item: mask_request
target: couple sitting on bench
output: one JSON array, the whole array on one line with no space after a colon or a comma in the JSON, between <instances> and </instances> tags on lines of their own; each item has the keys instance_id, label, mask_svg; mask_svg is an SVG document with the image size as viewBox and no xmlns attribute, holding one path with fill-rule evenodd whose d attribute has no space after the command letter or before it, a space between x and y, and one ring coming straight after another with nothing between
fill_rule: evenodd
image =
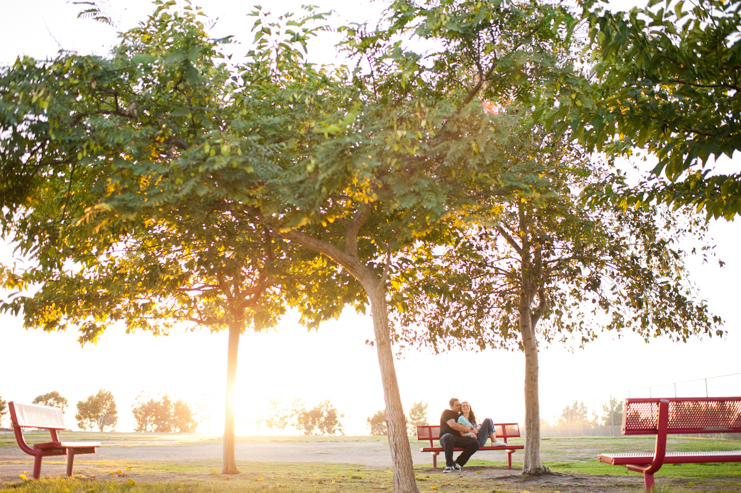
<instances>
[{"instance_id":1,"label":"couple sitting on bench","mask_svg":"<svg viewBox=\"0 0 741 493\"><path fill-rule=\"evenodd\" d=\"M462 403L456 398L451 398L449 402L450 408L442 413L440 420L440 443L444 450L446 461L445 473L460 470L474 453L481 447L485 446L487 439L491 440L492 446L505 445L505 443L497 441L493 421L489 418L484 419L479 425L476 421L475 416L468 401ZM464 449L454 462L453 454L456 447Z\"/></svg>"}]
</instances>

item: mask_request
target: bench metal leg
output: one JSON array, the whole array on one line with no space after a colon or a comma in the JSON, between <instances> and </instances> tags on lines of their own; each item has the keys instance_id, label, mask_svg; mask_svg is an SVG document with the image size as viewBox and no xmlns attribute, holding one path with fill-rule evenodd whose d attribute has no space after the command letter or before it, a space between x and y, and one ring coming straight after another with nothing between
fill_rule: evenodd
<instances>
[{"instance_id":1,"label":"bench metal leg","mask_svg":"<svg viewBox=\"0 0 741 493\"><path fill-rule=\"evenodd\" d=\"M508 467L510 469L512 469L512 455L514 451L513 450L509 450L507 451Z\"/></svg>"},{"instance_id":2,"label":"bench metal leg","mask_svg":"<svg viewBox=\"0 0 741 493\"><path fill-rule=\"evenodd\" d=\"M644 473L644 481L645 487L647 492L652 491L654 488L654 474L652 473Z\"/></svg>"},{"instance_id":3,"label":"bench metal leg","mask_svg":"<svg viewBox=\"0 0 741 493\"><path fill-rule=\"evenodd\" d=\"M39 479L40 477L41 464L42 458L42 454L37 454L39 455L35 455L34 465L33 476L34 479Z\"/></svg>"},{"instance_id":4,"label":"bench metal leg","mask_svg":"<svg viewBox=\"0 0 741 493\"><path fill-rule=\"evenodd\" d=\"M67 477L71 477L73 474L74 450L75 449L68 449L67 460Z\"/></svg>"},{"instance_id":5,"label":"bench metal leg","mask_svg":"<svg viewBox=\"0 0 741 493\"><path fill-rule=\"evenodd\" d=\"M433 468L437 468L437 458L438 452L432 452L433 460Z\"/></svg>"}]
</instances>

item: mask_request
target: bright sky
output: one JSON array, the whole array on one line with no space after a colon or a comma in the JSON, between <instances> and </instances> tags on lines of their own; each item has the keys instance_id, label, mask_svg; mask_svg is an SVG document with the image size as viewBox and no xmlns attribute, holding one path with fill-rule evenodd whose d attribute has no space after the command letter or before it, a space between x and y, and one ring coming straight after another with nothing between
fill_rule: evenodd
<instances>
[{"instance_id":1,"label":"bright sky","mask_svg":"<svg viewBox=\"0 0 741 493\"><path fill-rule=\"evenodd\" d=\"M207 418L198 431L222 433L227 334L177 331L167 337L155 338L145 332L127 336L122 327L110 329L96 346L79 347L76 333L48 333L24 330L20 319L0 314L0 398L28 403L37 395L56 390L68 399L72 409L66 412L67 426L74 427L74 404L104 387L115 395L119 413L119 432L134 428L131 405L139 392L162 393L204 406ZM711 225L718 256L728 264L721 270L715 261L704 265L696 260L690 261L690 273L714 312L724 317L729 335L725 340L707 339L676 345L660 339L648 345L630 334L618 340L609 335L573 353L562 347L541 348L540 359L541 416L550 419L573 400L584 401L589 408L600 407L611 395L621 399L629 396L674 396L674 381L679 396L705 396L704 378L737 374L707 381L710 396L741 395L741 364L739 357L741 315L736 308L741 267L737 246L741 243L741 224L720 222ZM346 416L344 422L347 435L368 434L365 419L384 406L376 351L363 342L373 338L371 319L348 311L338 321L328 322L311 334L297 324L296 314L287 315L276 332L244 335L240 344L238 382L238 434L252 434L257 431L249 419L259 414L271 398L280 398L289 403L300 396L310 407L327 398ZM429 402L428 420L435 423L451 396L469 400L479 417L491 417L496 421L524 421L524 355L499 351L468 353L459 352L435 356L425 352L408 352L396 364L403 405L407 411L416 400ZM75 19L80 7L57 0L28 0L21 2L5 2L0 20L0 65L11 64L19 54L42 58L54 55L59 48L103 55L115 41L115 30L94 21ZM233 34L248 44L251 4L226 0L204 0L197 2L211 18L220 18L212 32L215 37ZM359 22L373 18L382 7L377 3L321 0L312 2L339 12L339 18ZM130 0L110 9L122 29L130 28L152 10L148 1ZM272 12L296 11L301 2L274 0L268 4ZM0 245L0 259L7 259L10 252L6 245ZM331 61L332 49L322 49L324 61Z\"/></svg>"}]
</instances>

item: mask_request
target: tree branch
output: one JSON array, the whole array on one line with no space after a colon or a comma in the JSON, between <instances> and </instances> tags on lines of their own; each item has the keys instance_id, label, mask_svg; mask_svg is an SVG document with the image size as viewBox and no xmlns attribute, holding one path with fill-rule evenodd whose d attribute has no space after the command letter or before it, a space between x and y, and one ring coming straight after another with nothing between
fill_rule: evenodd
<instances>
[{"instance_id":1,"label":"tree branch","mask_svg":"<svg viewBox=\"0 0 741 493\"><path fill-rule=\"evenodd\" d=\"M345 239L345 254L357 258L357 236L360 229L371 213L373 208L373 203L369 202L365 204L358 210L347 228Z\"/></svg>"}]
</instances>

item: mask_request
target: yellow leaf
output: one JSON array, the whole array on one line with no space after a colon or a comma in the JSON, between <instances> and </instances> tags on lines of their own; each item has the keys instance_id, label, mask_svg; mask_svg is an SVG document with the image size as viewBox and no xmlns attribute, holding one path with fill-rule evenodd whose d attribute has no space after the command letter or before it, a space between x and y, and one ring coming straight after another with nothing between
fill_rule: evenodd
<instances>
[{"instance_id":1,"label":"yellow leaf","mask_svg":"<svg viewBox=\"0 0 741 493\"><path fill-rule=\"evenodd\" d=\"M20 476L19 474L19 478L23 479L24 480L28 479L27 478L25 474L21 474Z\"/></svg>"},{"instance_id":2,"label":"yellow leaf","mask_svg":"<svg viewBox=\"0 0 741 493\"><path fill-rule=\"evenodd\" d=\"M129 478L127 483L133 485L137 484L136 483L134 480L130 479Z\"/></svg>"}]
</instances>

